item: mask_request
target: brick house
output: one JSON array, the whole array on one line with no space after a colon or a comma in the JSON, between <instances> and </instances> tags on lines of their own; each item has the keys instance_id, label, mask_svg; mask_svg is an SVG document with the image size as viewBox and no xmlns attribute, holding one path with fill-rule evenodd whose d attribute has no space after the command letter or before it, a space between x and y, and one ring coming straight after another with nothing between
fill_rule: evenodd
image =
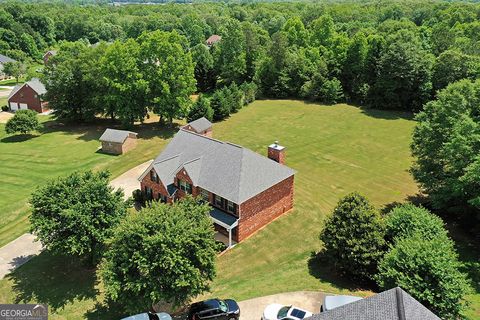
<instances>
[{"instance_id":1,"label":"brick house","mask_svg":"<svg viewBox=\"0 0 480 320\"><path fill-rule=\"evenodd\" d=\"M208 137L212 137L212 124L209 120L204 117L202 117L187 124L187 125L183 126L183 129L194 132L198 134L203 135Z\"/></svg>"},{"instance_id":2,"label":"brick house","mask_svg":"<svg viewBox=\"0 0 480 320\"><path fill-rule=\"evenodd\" d=\"M13 89L8 97L8 104L11 111L15 111L25 109L29 109L37 111L39 113L45 112L48 108L48 102L43 100L43 96L46 92L46 88L40 81L38 78L31 78L33 79L23 84L19 84Z\"/></svg>"},{"instance_id":3,"label":"brick house","mask_svg":"<svg viewBox=\"0 0 480 320\"><path fill-rule=\"evenodd\" d=\"M294 189L294 170L284 165L285 157L285 148L275 144L269 146L270 159L241 146L218 140L181 128L171 141L139 178L141 189L148 198L170 203L188 194L201 197L212 206L211 216L216 230L229 238L229 247L235 242L240 242L261 228L293 207Z\"/></svg>"},{"instance_id":4,"label":"brick house","mask_svg":"<svg viewBox=\"0 0 480 320\"><path fill-rule=\"evenodd\" d=\"M102 151L106 153L115 154L119 155L125 153L130 150L134 148L137 144L137 133L123 130L109 129L108 127L99 139L102 144Z\"/></svg>"},{"instance_id":5,"label":"brick house","mask_svg":"<svg viewBox=\"0 0 480 320\"><path fill-rule=\"evenodd\" d=\"M46 52L43 56L44 65L47 65L49 60L51 57L56 55L57 53L57 51L55 50L50 50Z\"/></svg>"}]
</instances>

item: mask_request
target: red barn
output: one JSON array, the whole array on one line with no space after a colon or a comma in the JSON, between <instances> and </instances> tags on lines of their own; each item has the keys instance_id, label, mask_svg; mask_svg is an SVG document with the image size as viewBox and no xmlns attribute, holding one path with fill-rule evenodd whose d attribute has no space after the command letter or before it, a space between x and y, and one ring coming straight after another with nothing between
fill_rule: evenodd
<instances>
[{"instance_id":1,"label":"red barn","mask_svg":"<svg viewBox=\"0 0 480 320\"><path fill-rule=\"evenodd\" d=\"M181 128L164 150L152 163L139 178L141 189L147 198L169 203L181 198L188 194L201 197L211 205L212 209L210 215L216 230L228 237L229 247L235 242L242 241L273 220L293 208L294 180L294 170L284 165L285 157L285 148L276 143L269 146L268 158L241 146L218 140Z\"/></svg>"},{"instance_id":2,"label":"red barn","mask_svg":"<svg viewBox=\"0 0 480 320\"><path fill-rule=\"evenodd\" d=\"M8 104L12 112L23 109L29 109L34 110L40 113L45 112L48 108L48 103L43 100L42 97L46 92L45 86L41 83L39 79L33 77L33 79L23 84L20 84L14 87L8 98Z\"/></svg>"}]
</instances>

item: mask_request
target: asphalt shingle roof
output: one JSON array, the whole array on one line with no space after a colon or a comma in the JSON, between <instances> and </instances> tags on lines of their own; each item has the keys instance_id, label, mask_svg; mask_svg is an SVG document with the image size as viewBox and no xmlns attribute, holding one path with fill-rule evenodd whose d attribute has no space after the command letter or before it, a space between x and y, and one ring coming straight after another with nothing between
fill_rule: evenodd
<instances>
[{"instance_id":1,"label":"asphalt shingle roof","mask_svg":"<svg viewBox=\"0 0 480 320\"><path fill-rule=\"evenodd\" d=\"M207 119L204 117L202 117L189 123L186 125L190 125L195 131L199 133L208 129L212 127L212 123Z\"/></svg>"},{"instance_id":2,"label":"asphalt shingle roof","mask_svg":"<svg viewBox=\"0 0 480 320\"><path fill-rule=\"evenodd\" d=\"M174 182L174 177L179 170L184 168L194 184L235 203L239 204L278 183L295 174L294 170L256 153L246 148L230 143L206 137L181 128L164 150L154 161L152 165L161 180L167 188Z\"/></svg>"},{"instance_id":3,"label":"asphalt shingle roof","mask_svg":"<svg viewBox=\"0 0 480 320\"><path fill-rule=\"evenodd\" d=\"M0 63L13 62L17 61L7 56L0 54Z\"/></svg>"},{"instance_id":4,"label":"asphalt shingle roof","mask_svg":"<svg viewBox=\"0 0 480 320\"><path fill-rule=\"evenodd\" d=\"M107 128L100 138L99 140L101 141L119 143L123 143L131 133L132 133L136 135L138 134L133 132L123 130L119 130Z\"/></svg>"},{"instance_id":5,"label":"asphalt shingle roof","mask_svg":"<svg viewBox=\"0 0 480 320\"><path fill-rule=\"evenodd\" d=\"M46 93L47 91L43 83L37 78L32 78L31 80L23 84L17 84L10 93L8 97L9 100L13 95L14 95L23 87L26 85L30 86L38 95L42 95Z\"/></svg>"},{"instance_id":6,"label":"asphalt shingle roof","mask_svg":"<svg viewBox=\"0 0 480 320\"><path fill-rule=\"evenodd\" d=\"M314 315L308 320L441 320L437 316L399 287L397 287L364 299L347 304L337 308Z\"/></svg>"}]
</instances>

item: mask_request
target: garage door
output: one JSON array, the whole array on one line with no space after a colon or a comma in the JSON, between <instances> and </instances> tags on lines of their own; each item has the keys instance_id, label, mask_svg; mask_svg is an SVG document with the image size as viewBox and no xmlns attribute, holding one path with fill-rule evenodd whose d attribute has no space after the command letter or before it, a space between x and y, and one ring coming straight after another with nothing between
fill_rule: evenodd
<instances>
[{"instance_id":1,"label":"garage door","mask_svg":"<svg viewBox=\"0 0 480 320\"><path fill-rule=\"evenodd\" d=\"M18 110L18 103L12 102L10 102L10 108L13 112L14 111Z\"/></svg>"},{"instance_id":2,"label":"garage door","mask_svg":"<svg viewBox=\"0 0 480 320\"><path fill-rule=\"evenodd\" d=\"M28 105L24 103L20 103L19 105L19 109L21 110L25 110L28 109Z\"/></svg>"}]
</instances>

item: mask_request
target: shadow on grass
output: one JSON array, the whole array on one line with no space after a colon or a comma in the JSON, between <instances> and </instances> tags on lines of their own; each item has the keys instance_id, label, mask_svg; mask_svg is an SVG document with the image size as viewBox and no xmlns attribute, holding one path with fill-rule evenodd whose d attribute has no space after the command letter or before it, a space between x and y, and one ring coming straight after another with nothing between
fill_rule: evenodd
<instances>
[{"instance_id":1,"label":"shadow on grass","mask_svg":"<svg viewBox=\"0 0 480 320\"><path fill-rule=\"evenodd\" d=\"M8 143L13 143L24 142L35 138L39 136L40 135L26 134L20 134L18 135L8 136L1 139L1 142Z\"/></svg>"},{"instance_id":2,"label":"shadow on grass","mask_svg":"<svg viewBox=\"0 0 480 320\"><path fill-rule=\"evenodd\" d=\"M326 282L330 283L334 287L340 290L345 289L352 291L358 290L360 289L364 290L365 289L374 291L377 289L373 283L358 283L347 278L338 273L333 266L333 264L328 260L323 251L317 252L311 252L310 257L308 261L308 265L309 273L317 279L321 280L322 282Z\"/></svg>"},{"instance_id":3,"label":"shadow on grass","mask_svg":"<svg viewBox=\"0 0 480 320\"><path fill-rule=\"evenodd\" d=\"M411 203L417 206L420 206L428 208L429 206L429 202L428 198L423 195L418 193L418 194L408 196L403 200L405 201L395 201L384 205L380 208L380 212L383 214L387 214L393 209L398 206L402 205L406 203Z\"/></svg>"},{"instance_id":4,"label":"shadow on grass","mask_svg":"<svg viewBox=\"0 0 480 320\"><path fill-rule=\"evenodd\" d=\"M79 135L78 139L86 141L98 140L107 128L133 131L138 133L138 138L141 139L148 140L157 137L164 139L170 138L178 131L180 126L178 123L168 124L161 124L157 122L141 123L136 124L128 128L126 128L117 122L107 119L97 119L92 122L79 124L77 123L71 123L54 120L50 120L43 123L43 128L39 131L42 133L62 132L66 134Z\"/></svg>"},{"instance_id":5,"label":"shadow on grass","mask_svg":"<svg viewBox=\"0 0 480 320\"><path fill-rule=\"evenodd\" d=\"M22 266L6 277L12 282L12 290L15 297L15 303L27 303L34 302L47 304L52 311L63 308L67 304L77 300L94 299L99 292L95 289L96 279L95 270L89 270L82 266L81 262L77 259L52 254L45 251Z\"/></svg>"},{"instance_id":6,"label":"shadow on grass","mask_svg":"<svg viewBox=\"0 0 480 320\"><path fill-rule=\"evenodd\" d=\"M406 111L388 110L375 109L362 106L357 106L364 114L374 118L388 120L396 120L400 119L409 120L413 120L414 118L414 114Z\"/></svg>"},{"instance_id":7,"label":"shadow on grass","mask_svg":"<svg viewBox=\"0 0 480 320\"><path fill-rule=\"evenodd\" d=\"M117 304L113 303L107 303L109 304L101 303L97 302L93 309L87 311L84 315L84 319L93 320L113 320L120 319L127 316L122 310L121 306Z\"/></svg>"}]
</instances>

